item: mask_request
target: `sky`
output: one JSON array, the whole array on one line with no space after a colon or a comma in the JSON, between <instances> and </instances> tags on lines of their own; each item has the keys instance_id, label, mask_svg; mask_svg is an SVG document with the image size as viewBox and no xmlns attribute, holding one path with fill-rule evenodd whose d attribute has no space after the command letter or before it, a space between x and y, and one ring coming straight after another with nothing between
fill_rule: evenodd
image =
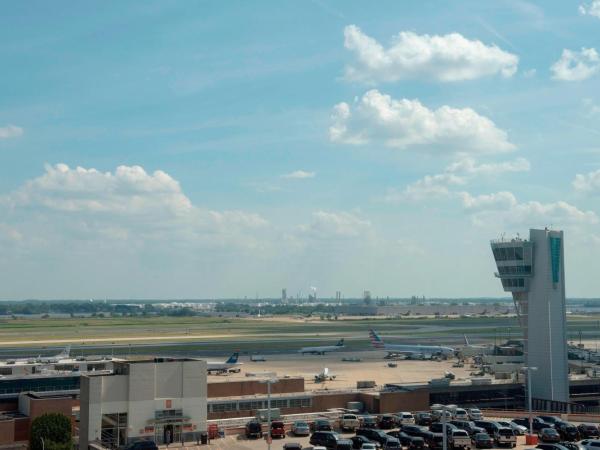
<instances>
[{"instance_id":1,"label":"sky","mask_svg":"<svg viewBox=\"0 0 600 450\"><path fill-rule=\"evenodd\" d=\"M376 2L309 0L301 2L189 1L4 2L0 26L0 299L277 297L285 287L290 297L316 291L318 296L360 297L365 289L377 297L454 297L505 296L497 279L488 240L506 236L527 236L529 228L550 227L565 230L567 296L600 297L597 264L600 248L600 1L456 0L449 8L434 0Z\"/></svg>"}]
</instances>

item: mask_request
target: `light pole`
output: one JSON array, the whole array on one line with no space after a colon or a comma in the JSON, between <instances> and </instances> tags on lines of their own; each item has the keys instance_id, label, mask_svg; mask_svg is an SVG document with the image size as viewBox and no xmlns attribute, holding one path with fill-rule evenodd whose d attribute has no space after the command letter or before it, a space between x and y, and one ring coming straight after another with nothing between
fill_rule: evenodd
<instances>
[{"instance_id":1,"label":"light pole","mask_svg":"<svg viewBox=\"0 0 600 450\"><path fill-rule=\"evenodd\" d=\"M447 428L446 421L447 407L444 405L442 408L442 424L443 438L442 436L443 442L443 450L447 450Z\"/></svg>"},{"instance_id":2,"label":"light pole","mask_svg":"<svg viewBox=\"0 0 600 450\"><path fill-rule=\"evenodd\" d=\"M528 402L529 424L529 432L530 436L533 435L532 418L532 397L531 376L531 372L537 370L537 367L524 366L522 370L527 372L527 380Z\"/></svg>"},{"instance_id":3,"label":"light pole","mask_svg":"<svg viewBox=\"0 0 600 450\"><path fill-rule=\"evenodd\" d=\"M43 437L40 436L40 438L42 445L42 450L45 450L45 445Z\"/></svg>"},{"instance_id":4,"label":"light pole","mask_svg":"<svg viewBox=\"0 0 600 450\"><path fill-rule=\"evenodd\" d=\"M268 412L267 410L268 416L268 431L267 438L268 450L271 450L272 435L271 434L271 424L272 420L271 413L271 385L278 382L277 378L272 377L265 380L261 381L261 383L267 383L267 392Z\"/></svg>"}]
</instances>

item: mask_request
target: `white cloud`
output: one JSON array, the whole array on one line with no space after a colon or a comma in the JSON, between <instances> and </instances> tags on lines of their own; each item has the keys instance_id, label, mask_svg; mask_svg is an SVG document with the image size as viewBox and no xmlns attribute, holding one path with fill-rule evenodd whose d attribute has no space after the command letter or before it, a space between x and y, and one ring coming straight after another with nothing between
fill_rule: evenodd
<instances>
[{"instance_id":1,"label":"white cloud","mask_svg":"<svg viewBox=\"0 0 600 450\"><path fill-rule=\"evenodd\" d=\"M5 139L19 137L23 135L23 129L17 126L11 125L6 125L8 126L0 127L0 139Z\"/></svg>"},{"instance_id":2,"label":"white cloud","mask_svg":"<svg viewBox=\"0 0 600 450\"><path fill-rule=\"evenodd\" d=\"M282 175L281 174L281 178L290 179L303 179L314 178L316 175L316 173L302 170L298 170Z\"/></svg>"},{"instance_id":3,"label":"white cloud","mask_svg":"<svg viewBox=\"0 0 600 450\"><path fill-rule=\"evenodd\" d=\"M560 59L555 63L551 67L554 79L565 81L579 81L587 79L597 74L600 70L600 58L597 52L594 48L588 48L582 47L581 51L576 51L564 49Z\"/></svg>"},{"instance_id":4,"label":"white cloud","mask_svg":"<svg viewBox=\"0 0 600 450\"><path fill-rule=\"evenodd\" d=\"M585 192L600 192L600 169L586 174L577 174L574 179L572 183L574 188L578 191Z\"/></svg>"},{"instance_id":5,"label":"white cloud","mask_svg":"<svg viewBox=\"0 0 600 450\"><path fill-rule=\"evenodd\" d=\"M496 153L514 150L514 145L508 141L507 134L486 117L478 114L470 108L459 109L446 106L442 106L435 110L431 110L416 100L401 99L395 100L377 90L369 90L351 106L343 101L334 107L332 115L332 124L329 131L331 141L336 142L357 145L380 143L389 147L403 149L414 147L423 147L440 152L463 152Z\"/></svg>"},{"instance_id":6,"label":"white cloud","mask_svg":"<svg viewBox=\"0 0 600 450\"><path fill-rule=\"evenodd\" d=\"M463 177L460 177L453 174L446 173L444 174L428 175L417 181L406 186L405 190L399 191L391 188L383 199L388 202L413 201L418 201L430 198L442 198L447 197L451 194L450 187L455 186L464 185L466 181Z\"/></svg>"},{"instance_id":7,"label":"white cloud","mask_svg":"<svg viewBox=\"0 0 600 450\"><path fill-rule=\"evenodd\" d=\"M446 172L453 173L457 173L469 175L495 175L508 172L521 172L530 170L530 162L526 159L521 157L510 161L506 161L498 163L487 163L479 164L472 158L464 158L451 164L446 168Z\"/></svg>"},{"instance_id":8,"label":"white cloud","mask_svg":"<svg viewBox=\"0 0 600 450\"><path fill-rule=\"evenodd\" d=\"M589 15L594 16L598 18L600 18L600 0L593 0L588 4L581 4L579 7L579 12L583 15Z\"/></svg>"},{"instance_id":9,"label":"white cloud","mask_svg":"<svg viewBox=\"0 0 600 450\"><path fill-rule=\"evenodd\" d=\"M312 214L312 220L310 224L302 225L299 228L300 234L315 239L325 240L330 239L347 239L360 237L368 232L371 228L371 222L356 215L348 212L336 212L318 211Z\"/></svg>"},{"instance_id":10,"label":"white cloud","mask_svg":"<svg viewBox=\"0 0 600 450\"><path fill-rule=\"evenodd\" d=\"M44 174L27 182L14 192L0 199L0 204L8 206L10 211L28 223L39 220L46 229L37 231L41 234L54 232L63 233L62 238L77 236L87 239L110 238L135 241L142 245L151 241L160 241L165 244L177 241L193 245L226 246L256 246L252 231L267 227L268 222L258 214L241 211L215 211L195 206L183 192L178 182L164 171L158 170L150 174L139 166L120 166L113 172L101 172L92 168L71 168L64 163L46 167Z\"/></svg>"},{"instance_id":11,"label":"white cloud","mask_svg":"<svg viewBox=\"0 0 600 450\"><path fill-rule=\"evenodd\" d=\"M538 226L547 225L554 225L560 227L575 224L598 224L598 216L592 211L583 211L575 206L563 201L544 203L537 201L518 202L517 198L510 192L505 191L496 193L473 196L467 192L459 193L463 206L472 216L474 223L481 225L493 225L497 227L499 224L506 225L527 225L538 224Z\"/></svg>"},{"instance_id":12,"label":"white cloud","mask_svg":"<svg viewBox=\"0 0 600 450\"><path fill-rule=\"evenodd\" d=\"M392 82L404 79L420 79L425 78L447 82L469 80L491 75L500 74L505 77L510 77L517 71L518 57L501 49L495 45L486 45L478 40L469 40L457 32L441 36L437 35L421 35L408 31L401 32L393 38L391 45L386 49L375 39L365 34L356 25L349 25L344 28L345 48L352 52L356 59L354 63L346 68L346 79L371 83L380 82Z\"/></svg>"}]
</instances>

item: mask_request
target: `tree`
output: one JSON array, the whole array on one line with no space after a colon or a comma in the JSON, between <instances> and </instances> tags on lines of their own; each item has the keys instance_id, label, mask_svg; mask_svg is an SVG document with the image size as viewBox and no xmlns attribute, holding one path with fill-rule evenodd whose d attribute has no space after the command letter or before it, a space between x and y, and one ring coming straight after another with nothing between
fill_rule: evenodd
<instances>
[{"instance_id":1,"label":"tree","mask_svg":"<svg viewBox=\"0 0 600 450\"><path fill-rule=\"evenodd\" d=\"M31 450L72 450L72 439L71 422L70 418L63 414L59 413L46 413L34 419L31 426L30 447Z\"/></svg>"}]
</instances>

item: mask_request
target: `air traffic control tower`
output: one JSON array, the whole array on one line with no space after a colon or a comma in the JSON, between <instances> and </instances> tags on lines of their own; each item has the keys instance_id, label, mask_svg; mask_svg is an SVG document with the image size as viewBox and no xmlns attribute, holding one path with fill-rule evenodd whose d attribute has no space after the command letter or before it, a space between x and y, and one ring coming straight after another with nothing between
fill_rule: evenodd
<instances>
[{"instance_id":1,"label":"air traffic control tower","mask_svg":"<svg viewBox=\"0 0 600 450\"><path fill-rule=\"evenodd\" d=\"M531 229L529 241L521 238L493 240L491 246L498 270L495 275L501 280L504 291L511 292L524 337L526 366L538 368L531 372L532 398L565 402L569 402L569 390L566 325L564 258L563 231L559 231Z\"/></svg>"}]
</instances>

